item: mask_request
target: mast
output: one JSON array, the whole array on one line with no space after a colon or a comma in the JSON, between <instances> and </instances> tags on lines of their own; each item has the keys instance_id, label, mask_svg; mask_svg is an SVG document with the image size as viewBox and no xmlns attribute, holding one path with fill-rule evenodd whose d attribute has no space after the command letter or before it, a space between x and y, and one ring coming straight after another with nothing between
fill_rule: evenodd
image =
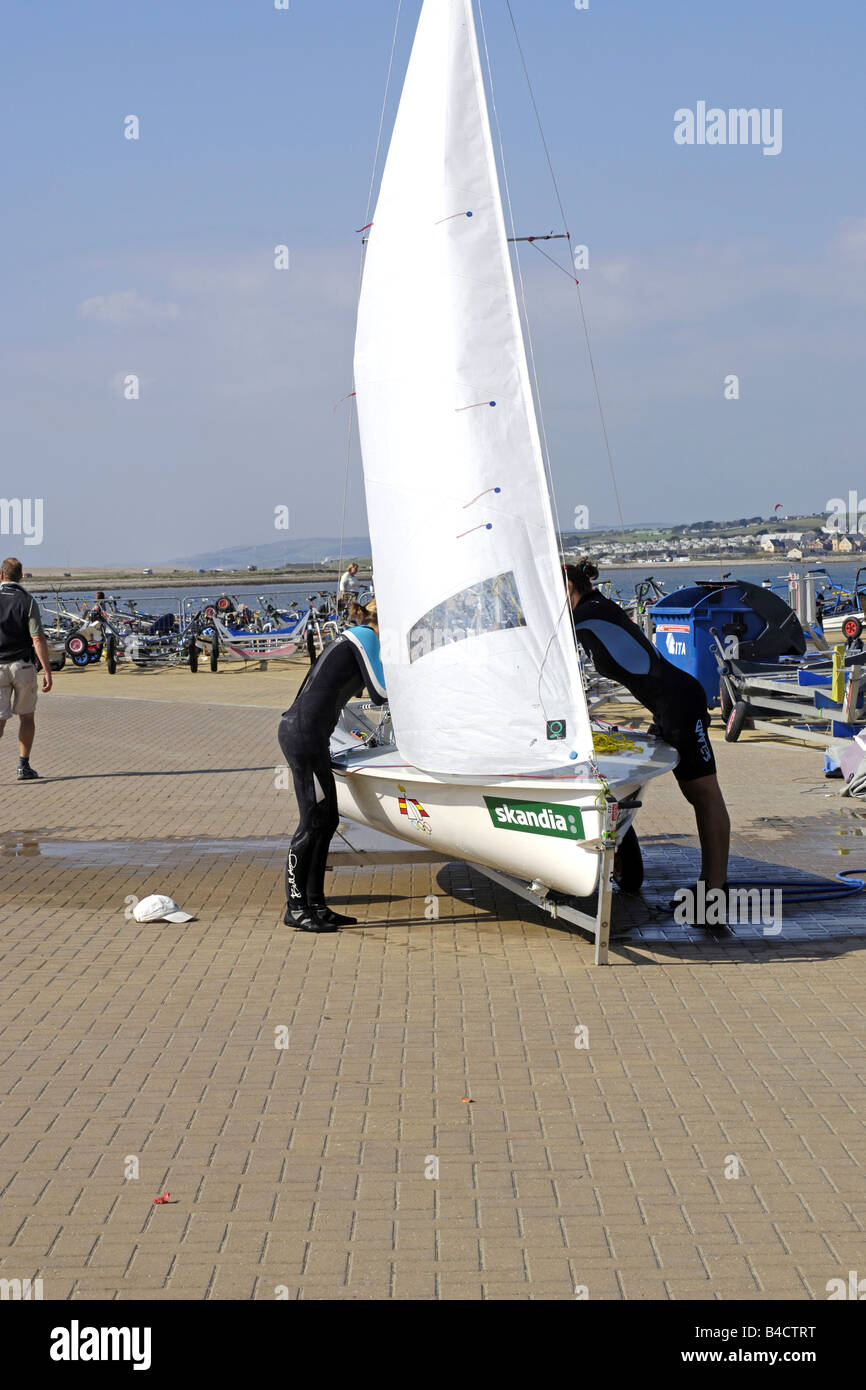
<instances>
[{"instance_id":1,"label":"mast","mask_svg":"<svg viewBox=\"0 0 866 1390\"><path fill-rule=\"evenodd\" d=\"M592 737L565 594L515 288L471 0L424 0L367 248L355 353L355 380L386 679L398 746L406 760L433 773L477 775L530 772L585 761L592 754Z\"/></svg>"}]
</instances>

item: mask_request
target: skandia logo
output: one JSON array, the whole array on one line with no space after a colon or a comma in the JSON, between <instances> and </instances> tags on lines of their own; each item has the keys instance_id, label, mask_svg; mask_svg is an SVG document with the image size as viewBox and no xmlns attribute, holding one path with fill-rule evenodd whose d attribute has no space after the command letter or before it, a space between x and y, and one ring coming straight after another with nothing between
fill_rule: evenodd
<instances>
[{"instance_id":1,"label":"skandia logo","mask_svg":"<svg viewBox=\"0 0 866 1390\"><path fill-rule=\"evenodd\" d=\"M52 1329L51 1335L50 1358L55 1361L132 1361L134 1371L151 1369L151 1329L147 1327L109 1327L81 1326L77 1320L72 1320L69 1327L58 1326Z\"/></svg>"},{"instance_id":2,"label":"skandia logo","mask_svg":"<svg viewBox=\"0 0 866 1390\"><path fill-rule=\"evenodd\" d=\"M578 808L552 804L498 798L484 797L492 823L496 828L576 840L585 838L582 816Z\"/></svg>"}]
</instances>

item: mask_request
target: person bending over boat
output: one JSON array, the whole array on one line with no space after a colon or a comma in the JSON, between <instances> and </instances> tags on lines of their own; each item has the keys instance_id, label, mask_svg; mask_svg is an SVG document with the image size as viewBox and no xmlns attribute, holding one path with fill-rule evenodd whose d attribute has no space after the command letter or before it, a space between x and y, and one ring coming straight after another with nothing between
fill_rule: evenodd
<instances>
[{"instance_id":1,"label":"person bending over boat","mask_svg":"<svg viewBox=\"0 0 866 1390\"><path fill-rule=\"evenodd\" d=\"M324 881L329 845L339 823L335 780L331 768L329 741L346 702L367 690L374 704L383 705L387 697L381 663L376 603L374 599L364 607L352 602L349 611L350 621L356 624L325 648L308 673L291 708L283 714L278 733L280 747L292 774L301 819L288 851L285 877L287 905L284 924L315 933L335 931L340 925L354 925L357 919L332 912L324 898Z\"/></svg>"},{"instance_id":2,"label":"person bending over boat","mask_svg":"<svg viewBox=\"0 0 866 1390\"><path fill-rule=\"evenodd\" d=\"M716 773L716 764L708 736L709 718L703 686L695 677L668 662L621 607L593 587L599 569L586 558L564 568L577 641L592 658L598 674L623 685L653 715L654 731L679 752L679 762L673 773L684 796L694 809L702 854L701 878L708 890L725 888L730 840L730 821Z\"/></svg>"}]
</instances>

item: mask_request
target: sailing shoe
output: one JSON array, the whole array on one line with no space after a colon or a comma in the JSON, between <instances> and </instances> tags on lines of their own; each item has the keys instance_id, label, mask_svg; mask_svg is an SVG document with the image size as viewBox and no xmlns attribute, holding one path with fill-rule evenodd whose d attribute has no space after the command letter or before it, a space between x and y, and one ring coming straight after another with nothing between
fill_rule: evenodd
<instances>
[{"instance_id":1,"label":"sailing shoe","mask_svg":"<svg viewBox=\"0 0 866 1390\"><path fill-rule=\"evenodd\" d=\"M39 780L39 774L31 767L29 763L19 764L17 772L17 781Z\"/></svg>"},{"instance_id":2,"label":"sailing shoe","mask_svg":"<svg viewBox=\"0 0 866 1390\"><path fill-rule=\"evenodd\" d=\"M287 906L283 920L284 924L299 930L317 934L333 932L337 930L337 926L326 921L315 914L312 909L306 906L295 908Z\"/></svg>"},{"instance_id":3,"label":"sailing shoe","mask_svg":"<svg viewBox=\"0 0 866 1390\"><path fill-rule=\"evenodd\" d=\"M314 901L310 903L310 910L323 922L333 926L356 925L358 920L354 917L337 913L323 901Z\"/></svg>"}]
</instances>

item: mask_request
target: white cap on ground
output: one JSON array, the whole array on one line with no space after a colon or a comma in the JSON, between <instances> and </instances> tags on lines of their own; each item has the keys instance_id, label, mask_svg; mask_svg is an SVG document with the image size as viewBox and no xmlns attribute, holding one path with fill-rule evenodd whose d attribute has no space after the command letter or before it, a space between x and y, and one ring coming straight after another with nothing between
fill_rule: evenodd
<instances>
[{"instance_id":1,"label":"white cap on ground","mask_svg":"<svg viewBox=\"0 0 866 1390\"><path fill-rule=\"evenodd\" d=\"M155 894L147 897L137 903L133 910L133 917L139 922L145 923L163 920L179 923L194 920L193 915L181 910L173 899L165 895Z\"/></svg>"}]
</instances>

